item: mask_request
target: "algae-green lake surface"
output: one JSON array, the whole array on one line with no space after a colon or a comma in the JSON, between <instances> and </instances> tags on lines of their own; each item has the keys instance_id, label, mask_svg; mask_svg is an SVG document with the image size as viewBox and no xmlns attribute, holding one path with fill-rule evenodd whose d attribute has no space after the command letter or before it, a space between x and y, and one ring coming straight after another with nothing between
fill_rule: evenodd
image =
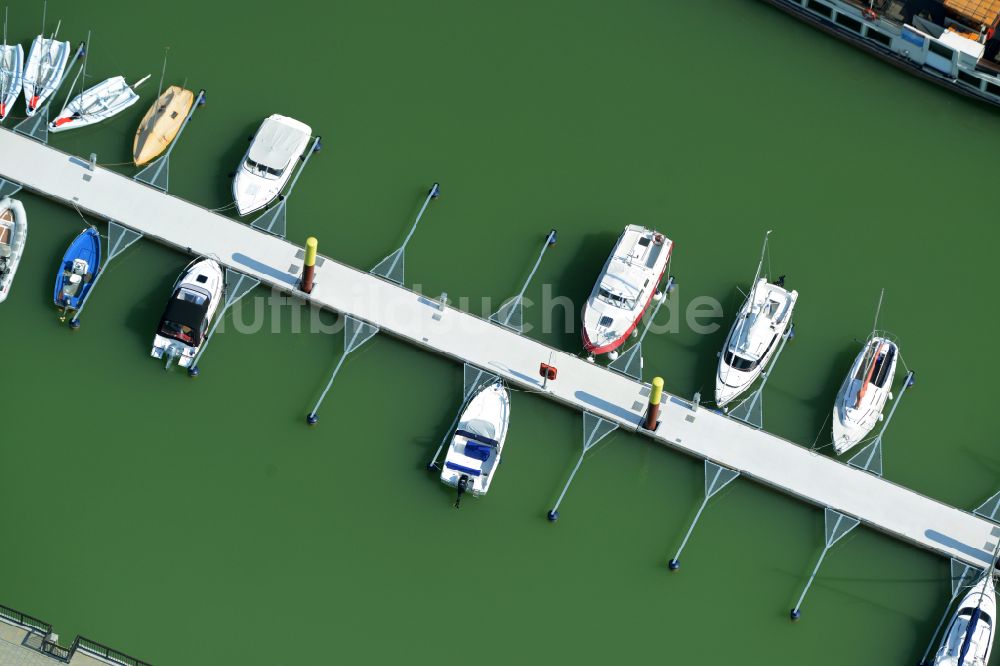
<instances>
[{"instance_id":1,"label":"algae-green lake surface","mask_svg":"<svg viewBox=\"0 0 1000 666\"><path fill-rule=\"evenodd\" d=\"M786 348L765 395L765 427L807 446L828 441L828 415L841 378L871 326L880 288L887 290L880 325L899 336L904 362L918 373L885 438L885 477L952 504L971 509L1000 488L990 362L998 322L992 273L999 234L993 211L1000 115L889 67L755 0L578 2L174 2L166 6L111 0L88 3L51 0L48 25L76 43L93 30L87 83L120 74L133 81L151 72L140 103L109 123L52 137L52 145L128 173L132 136L158 87L164 47L170 46L166 81L209 92L172 156L170 191L213 209L229 204L231 173L263 116L279 112L308 122L324 142L288 201L290 240L318 236L323 255L368 268L400 244L431 182L443 187L406 250L406 283L483 313L518 291L549 228L560 232L526 296L564 295L580 307L619 232L629 222L656 227L678 242L672 266L676 330L646 338L646 375L661 374L672 393L711 395L717 350L755 267L763 232L773 228L769 265L799 292L795 340ZM583 465L553 526L545 518L575 460L581 443L580 414L516 391L504 463L489 495L452 508L453 495L423 468L459 406L462 367L381 335L346 361L314 429L303 422L342 350L342 334L313 332L306 312L260 288L226 318L194 380L149 358L151 340L171 284L190 258L143 240L109 266L75 333L61 324L50 300L60 254L84 224L77 212L22 193L30 220L28 246L10 299L0 307L2 406L0 501L6 527L0 550L0 603L49 621L65 639L80 633L155 664L428 663L648 663L907 664L918 660L950 594L948 562L861 527L831 550L795 625L787 615L822 547L823 511L740 478L710 503L675 574L666 567L703 494L702 463L624 432L612 435ZM41 2L13 0L9 35L26 46L40 29ZM694 332L683 313L698 296L716 299L725 311L715 332ZM542 310L533 307L531 335L567 350L579 350L578 327L541 330Z\"/></svg>"}]
</instances>

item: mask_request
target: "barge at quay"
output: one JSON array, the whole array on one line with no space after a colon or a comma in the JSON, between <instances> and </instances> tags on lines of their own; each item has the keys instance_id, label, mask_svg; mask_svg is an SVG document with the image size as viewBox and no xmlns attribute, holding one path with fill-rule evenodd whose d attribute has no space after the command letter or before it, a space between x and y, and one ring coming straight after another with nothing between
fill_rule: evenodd
<instances>
[{"instance_id":1,"label":"barge at quay","mask_svg":"<svg viewBox=\"0 0 1000 666\"><path fill-rule=\"evenodd\" d=\"M897 66L967 96L1000 106L1000 35L996 34L1000 13L1000 0L765 0L771 4L821 29L876 55Z\"/></svg>"}]
</instances>

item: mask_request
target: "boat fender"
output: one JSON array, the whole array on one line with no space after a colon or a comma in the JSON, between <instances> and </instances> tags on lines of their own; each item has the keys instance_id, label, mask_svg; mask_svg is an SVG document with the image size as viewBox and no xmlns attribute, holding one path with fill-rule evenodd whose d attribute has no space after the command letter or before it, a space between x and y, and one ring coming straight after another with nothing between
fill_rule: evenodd
<instances>
[{"instance_id":1,"label":"boat fender","mask_svg":"<svg viewBox=\"0 0 1000 666\"><path fill-rule=\"evenodd\" d=\"M870 7L862 10L862 13L865 19L871 22L874 22L878 20L878 15L876 11Z\"/></svg>"},{"instance_id":2,"label":"boat fender","mask_svg":"<svg viewBox=\"0 0 1000 666\"><path fill-rule=\"evenodd\" d=\"M553 381L557 379L557 368L545 363L541 363L539 373L541 377L549 381Z\"/></svg>"},{"instance_id":3,"label":"boat fender","mask_svg":"<svg viewBox=\"0 0 1000 666\"><path fill-rule=\"evenodd\" d=\"M662 245L664 241L664 237L663 234L657 233L655 233L653 239L655 244L660 245Z\"/></svg>"}]
</instances>

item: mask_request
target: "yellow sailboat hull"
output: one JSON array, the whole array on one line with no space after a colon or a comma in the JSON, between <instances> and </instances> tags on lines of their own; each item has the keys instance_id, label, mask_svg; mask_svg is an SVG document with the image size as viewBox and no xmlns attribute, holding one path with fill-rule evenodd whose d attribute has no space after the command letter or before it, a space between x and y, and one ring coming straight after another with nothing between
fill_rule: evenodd
<instances>
[{"instance_id":1,"label":"yellow sailboat hull","mask_svg":"<svg viewBox=\"0 0 1000 666\"><path fill-rule=\"evenodd\" d=\"M172 86L165 90L143 117L135 136L133 147L133 158L136 166L145 165L163 153L178 134L194 103L195 97L193 92L177 86Z\"/></svg>"}]
</instances>

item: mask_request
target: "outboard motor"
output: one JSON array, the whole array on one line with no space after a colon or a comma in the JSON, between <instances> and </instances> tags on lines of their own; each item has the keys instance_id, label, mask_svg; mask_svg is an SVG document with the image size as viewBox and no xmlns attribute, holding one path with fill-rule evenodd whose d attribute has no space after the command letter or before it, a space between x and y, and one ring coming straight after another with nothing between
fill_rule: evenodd
<instances>
[{"instance_id":1,"label":"outboard motor","mask_svg":"<svg viewBox=\"0 0 1000 666\"><path fill-rule=\"evenodd\" d=\"M457 488L457 496L456 501L454 505L456 509L460 508L460 504L462 496L466 492L468 485L469 479L468 475L464 474L459 477Z\"/></svg>"},{"instance_id":2,"label":"outboard motor","mask_svg":"<svg viewBox=\"0 0 1000 666\"><path fill-rule=\"evenodd\" d=\"M780 288L784 288L786 275L782 274L784 275L780 275L775 281L774 284Z\"/></svg>"}]
</instances>

